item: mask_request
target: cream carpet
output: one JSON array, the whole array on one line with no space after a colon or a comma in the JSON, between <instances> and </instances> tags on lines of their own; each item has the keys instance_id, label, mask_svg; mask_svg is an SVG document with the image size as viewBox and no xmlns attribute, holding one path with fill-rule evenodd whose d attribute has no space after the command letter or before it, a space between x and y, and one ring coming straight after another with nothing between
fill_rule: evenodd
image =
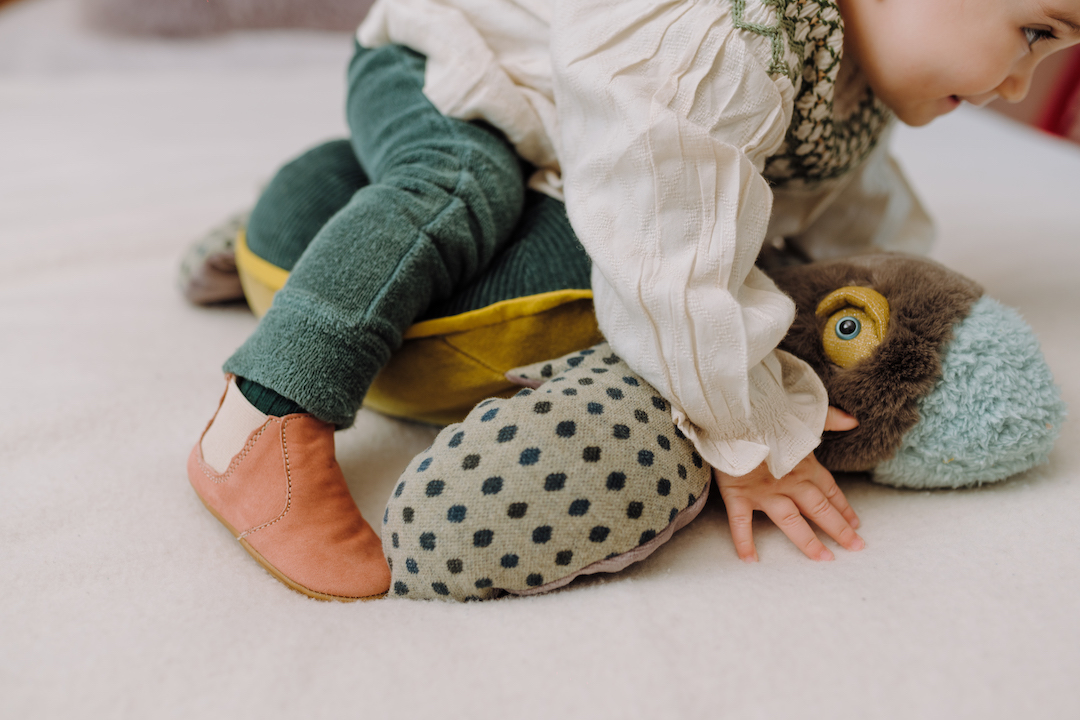
<instances>
[{"instance_id":1,"label":"cream carpet","mask_svg":"<svg viewBox=\"0 0 1080 720\"><path fill-rule=\"evenodd\" d=\"M219 366L256 323L244 309L199 309L184 304L173 284L184 245L226 215L253 202L257 188L281 162L313 143L342 134L343 70L352 41L345 35L265 33L177 43L105 39L80 29L71 0L27 0L0 10L0 482L0 717L9 718L386 718L1080 718L1080 430L1070 422L1049 465L995 487L959 492L902 492L852 478L844 487L862 518L868 549L827 564L810 563L764 520L755 527L762 564L748 567L737 561L718 502L654 556L618 575L590 579L546 596L463 606L393 600L348 605L313 602L273 581L202 507L185 480L184 461L223 389ZM1036 134L985 112L964 109L926 129L898 131L896 151L940 224L937 257L984 283L991 295L1020 308L1038 332L1074 413L1080 406L1080 381L1072 373L1080 347L1080 149ZM366 517L377 518L396 476L434 431L368 414L339 438L339 456Z\"/></svg>"}]
</instances>

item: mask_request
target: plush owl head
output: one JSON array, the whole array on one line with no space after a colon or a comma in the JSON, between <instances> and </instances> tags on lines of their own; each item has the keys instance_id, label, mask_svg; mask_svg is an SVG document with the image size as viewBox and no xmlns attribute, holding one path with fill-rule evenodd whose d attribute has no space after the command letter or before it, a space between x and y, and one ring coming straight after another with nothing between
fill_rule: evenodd
<instances>
[{"instance_id":1,"label":"plush owl head","mask_svg":"<svg viewBox=\"0 0 1080 720\"><path fill-rule=\"evenodd\" d=\"M995 482L1046 461L1065 416L1065 408L1031 327L1014 311L985 296L980 285L926 258L889 253L770 269L768 274L797 304L797 317L780 347L811 364L825 385L831 404L855 416L861 424L853 431L826 434L816 454L825 467L835 471L874 471L875 481L905 487L957 487Z\"/></svg>"}]
</instances>

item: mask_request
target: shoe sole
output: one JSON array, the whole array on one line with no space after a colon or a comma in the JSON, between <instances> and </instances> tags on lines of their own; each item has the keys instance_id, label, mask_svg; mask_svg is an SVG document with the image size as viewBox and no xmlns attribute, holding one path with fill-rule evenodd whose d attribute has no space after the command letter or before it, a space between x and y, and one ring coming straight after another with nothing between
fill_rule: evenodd
<instances>
[{"instance_id":1,"label":"shoe sole","mask_svg":"<svg viewBox=\"0 0 1080 720\"><path fill-rule=\"evenodd\" d=\"M290 579L275 567L243 538L240 537L240 533L223 518L196 492L197 496L206 508L238 541L243 548L267 571L276 579L291 589L314 599L323 601L351 602L376 600L386 597L387 592L362 597L340 596L318 592L304 586Z\"/></svg>"}]
</instances>

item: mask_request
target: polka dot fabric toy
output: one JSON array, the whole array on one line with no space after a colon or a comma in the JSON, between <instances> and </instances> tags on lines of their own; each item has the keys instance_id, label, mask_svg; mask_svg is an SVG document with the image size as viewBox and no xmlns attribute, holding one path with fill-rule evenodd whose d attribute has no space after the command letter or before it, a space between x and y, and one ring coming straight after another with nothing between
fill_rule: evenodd
<instances>
[{"instance_id":1,"label":"polka dot fabric toy","mask_svg":"<svg viewBox=\"0 0 1080 720\"><path fill-rule=\"evenodd\" d=\"M508 373L518 382L532 386L507 399L489 399L479 404L462 422L443 429L430 448L415 458L396 485L383 518L382 542L392 571L391 596L419 599L475 600L493 598L503 593L532 594L557 588L584 574L617 571L650 554L699 513L707 497L712 472L672 421L668 404L604 344L583 351Z\"/></svg>"}]
</instances>

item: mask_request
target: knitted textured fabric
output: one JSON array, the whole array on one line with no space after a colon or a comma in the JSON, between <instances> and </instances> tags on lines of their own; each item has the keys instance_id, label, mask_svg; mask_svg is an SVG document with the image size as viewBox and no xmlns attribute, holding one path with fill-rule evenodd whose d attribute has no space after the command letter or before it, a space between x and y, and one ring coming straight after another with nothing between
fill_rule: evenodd
<instances>
[{"instance_id":1,"label":"knitted textured fabric","mask_svg":"<svg viewBox=\"0 0 1080 720\"><path fill-rule=\"evenodd\" d=\"M348 139L330 140L308 150L282 167L264 189L244 229L248 247L259 257L278 268L291 271L322 228L339 212L346 207L360 189L370 184L370 180L360 165Z\"/></svg>"},{"instance_id":2,"label":"knitted textured fabric","mask_svg":"<svg viewBox=\"0 0 1080 720\"><path fill-rule=\"evenodd\" d=\"M764 0L763 4L774 9L777 25L765 26L745 21L745 0L732 0L736 28L771 38L773 46L773 62L769 72L785 74L796 84L797 92L792 110L792 119L783 144L767 161L763 174L774 186L793 187L812 185L819 181L843 175L864 159L880 140L893 116L865 83L851 103L840 112L835 101L843 51L844 28L838 5L831 0ZM796 65L788 67L781 61L785 44L789 47Z\"/></svg>"},{"instance_id":3,"label":"knitted textured fabric","mask_svg":"<svg viewBox=\"0 0 1080 720\"><path fill-rule=\"evenodd\" d=\"M237 231L243 229L245 246L257 257L269 263L274 278L259 277L270 294L280 290L290 272L324 226L353 199L354 195L371 182L356 159L350 140L333 140L308 150L282 167L264 190L249 222L233 226L228 246L231 251ZM521 216L506 246L494 257L487 271L448 297L435 299L418 321L460 314L508 300L565 289L589 289L591 263L569 225L564 203L535 191L526 190ZM334 259L341 266L366 265L369 255L344 254ZM253 310L261 317L268 308L252 301ZM238 253L236 263L242 263L246 256Z\"/></svg>"},{"instance_id":4,"label":"knitted textured fabric","mask_svg":"<svg viewBox=\"0 0 1080 720\"><path fill-rule=\"evenodd\" d=\"M357 49L349 70L348 116L356 159L372 183L357 192L318 232L301 256L258 328L225 364L225 371L256 382L301 405L318 418L344 428L352 424L373 377L401 344L404 331L438 299L448 297L479 275L511 237L524 203L524 181L519 161L505 138L479 125L446 118L423 96L424 58L396 45L373 50ZM251 217L252 230L259 225L261 200Z\"/></svg>"},{"instance_id":5,"label":"knitted textured fabric","mask_svg":"<svg viewBox=\"0 0 1080 720\"><path fill-rule=\"evenodd\" d=\"M307 411L296 403L278 394L274 391L245 378L237 378L237 387L247 400L259 411L269 416L280 417L295 413L303 413Z\"/></svg>"},{"instance_id":6,"label":"knitted textured fabric","mask_svg":"<svg viewBox=\"0 0 1080 720\"><path fill-rule=\"evenodd\" d=\"M1067 412L1032 330L1017 312L986 296L976 302L967 318L954 328L954 338L944 353L941 380L919 404L920 420L906 433L895 456L876 467L874 480L890 485L919 488L951 488L995 482L1047 461Z\"/></svg>"},{"instance_id":7,"label":"knitted textured fabric","mask_svg":"<svg viewBox=\"0 0 1080 720\"><path fill-rule=\"evenodd\" d=\"M530 190L525 193L523 212L507 244L493 257L489 269L445 299L436 298L404 335L404 341L371 382L364 403L385 414L439 424L459 422L480 399L492 396L508 397L517 389L502 375L508 369L592 345L601 340L591 305L590 262L568 223L563 202ZM369 183L348 140L337 140L315 147L283 167L262 194L248 227L237 235L235 265L249 304L257 316L264 316L292 270L321 231ZM362 277L373 264L373 253L344 252L333 255L334 266ZM264 404L265 398L251 393L250 381L239 384L246 398L267 414L280 415L281 406ZM335 382L336 375L324 372L322 381ZM320 287L322 295L333 295L331 287ZM343 285L338 293L356 294Z\"/></svg>"},{"instance_id":8,"label":"knitted textured fabric","mask_svg":"<svg viewBox=\"0 0 1080 720\"><path fill-rule=\"evenodd\" d=\"M507 399L489 399L478 405L462 423L448 426L407 468L391 496L383 519L382 542L392 571L391 595L413 599L479 600L507 592L529 594L554 589L583 574L615 571L647 556L702 510L711 480L710 469L672 422L669 404L602 344L516 373L520 381L538 385Z\"/></svg>"},{"instance_id":9,"label":"knitted textured fabric","mask_svg":"<svg viewBox=\"0 0 1080 720\"><path fill-rule=\"evenodd\" d=\"M242 212L233 215L209 231L190 246L182 259L178 276L178 286L182 293L190 302L201 305L241 300L244 294L237 274L235 252L235 242L239 231L247 224L249 213Z\"/></svg>"}]
</instances>

